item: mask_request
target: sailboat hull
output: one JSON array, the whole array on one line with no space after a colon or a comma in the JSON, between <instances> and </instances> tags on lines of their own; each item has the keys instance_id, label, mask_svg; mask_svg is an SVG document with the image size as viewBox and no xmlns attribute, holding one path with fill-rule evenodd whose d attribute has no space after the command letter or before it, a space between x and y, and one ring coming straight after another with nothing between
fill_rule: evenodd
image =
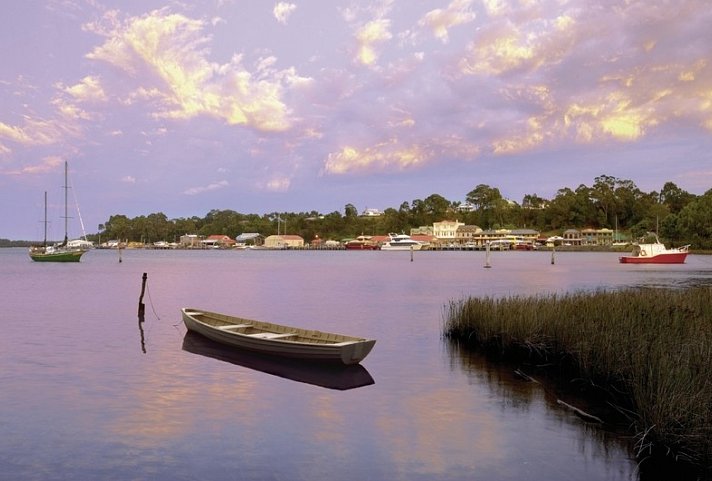
<instances>
[{"instance_id":1,"label":"sailboat hull","mask_svg":"<svg viewBox=\"0 0 712 481\"><path fill-rule=\"evenodd\" d=\"M81 257L85 251L83 250L70 250L66 251L48 253L40 251L31 251L29 255L33 261L40 262L80 262Z\"/></svg>"}]
</instances>

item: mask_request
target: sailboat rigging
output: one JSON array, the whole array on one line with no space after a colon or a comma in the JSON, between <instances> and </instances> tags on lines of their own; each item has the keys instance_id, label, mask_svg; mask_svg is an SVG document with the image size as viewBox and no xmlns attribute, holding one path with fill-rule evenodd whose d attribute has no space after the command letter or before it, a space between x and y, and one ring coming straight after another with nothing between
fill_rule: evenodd
<instances>
[{"instance_id":1,"label":"sailboat rigging","mask_svg":"<svg viewBox=\"0 0 712 481\"><path fill-rule=\"evenodd\" d=\"M52 245L47 245L47 194L45 191L44 202L44 212L45 216L44 223L44 240L42 246L31 246L29 252L30 257L33 261L42 262L79 262L82 255L88 250L82 247L70 247L68 239L68 221L69 217L68 212L68 163L65 161L64 184L63 188L65 192L64 199L64 238L61 243Z\"/></svg>"}]
</instances>

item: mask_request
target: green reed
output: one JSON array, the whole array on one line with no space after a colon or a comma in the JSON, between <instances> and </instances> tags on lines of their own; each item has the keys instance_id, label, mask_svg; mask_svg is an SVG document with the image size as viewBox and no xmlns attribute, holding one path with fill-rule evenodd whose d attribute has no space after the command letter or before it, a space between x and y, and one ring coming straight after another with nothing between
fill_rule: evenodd
<instances>
[{"instance_id":1,"label":"green reed","mask_svg":"<svg viewBox=\"0 0 712 481\"><path fill-rule=\"evenodd\" d=\"M662 450L678 458L712 467L712 288L691 288L682 290L662 289L641 289L607 292L556 294L535 297L475 298L451 302L445 309L445 336L506 355L526 356L533 359L566 367L570 375L585 378L616 394L616 403L629 415L636 438L637 454L641 456Z\"/></svg>"}]
</instances>

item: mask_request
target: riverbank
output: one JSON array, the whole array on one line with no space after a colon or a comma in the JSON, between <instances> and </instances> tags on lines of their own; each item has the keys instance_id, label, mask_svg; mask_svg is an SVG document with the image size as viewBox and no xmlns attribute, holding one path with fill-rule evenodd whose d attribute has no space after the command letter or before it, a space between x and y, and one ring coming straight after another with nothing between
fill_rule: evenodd
<instances>
[{"instance_id":1,"label":"riverbank","mask_svg":"<svg viewBox=\"0 0 712 481\"><path fill-rule=\"evenodd\" d=\"M671 456L674 460L712 468L712 384L709 379L712 371L712 291L708 288L678 289L643 289L530 297L474 298L451 302L445 312L444 336L507 358L523 359L539 365L546 364L569 379L584 378L602 402L614 406L619 414L624 415L634 435L636 455L640 458Z\"/></svg>"}]
</instances>

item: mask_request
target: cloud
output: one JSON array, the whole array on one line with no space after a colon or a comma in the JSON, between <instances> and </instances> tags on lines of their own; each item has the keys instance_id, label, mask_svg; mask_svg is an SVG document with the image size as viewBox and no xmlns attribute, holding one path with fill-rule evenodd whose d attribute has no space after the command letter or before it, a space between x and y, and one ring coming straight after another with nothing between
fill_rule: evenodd
<instances>
[{"instance_id":1,"label":"cloud","mask_svg":"<svg viewBox=\"0 0 712 481\"><path fill-rule=\"evenodd\" d=\"M392 38L392 34L389 32L390 24L390 20L386 19L377 19L369 22L359 28L355 35L358 45L356 58L359 63L369 66L374 64L377 61L379 53L378 48L381 44Z\"/></svg>"},{"instance_id":2,"label":"cloud","mask_svg":"<svg viewBox=\"0 0 712 481\"><path fill-rule=\"evenodd\" d=\"M467 74L500 75L517 70L530 70L538 68L543 64L556 64L574 49L577 32L577 22L570 16L562 15L552 19L537 19L518 25L511 22L496 22L487 28L468 46L466 55L462 59L459 66L462 73Z\"/></svg>"},{"instance_id":3,"label":"cloud","mask_svg":"<svg viewBox=\"0 0 712 481\"><path fill-rule=\"evenodd\" d=\"M423 18L418 22L419 26L424 27L430 30L436 38L440 39L442 42L447 43L449 38L448 33L449 29L456 26L468 23L474 20L477 15L469 9L474 0L453 0L446 9L434 9L425 14Z\"/></svg>"},{"instance_id":4,"label":"cloud","mask_svg":"<svg viewBox=\"0 0 712 481\"><path fill-rule=\"evenodd\" d=\"M361 148L350 146L343 147L340 151L328 154L327 158L324 164L323 173L328 174L342 174L358 172L398 171L407 169L424 163L430 158L420 145L402 145L395 139L369 147Z\"/></svg>"},{"instance_id":5,"label":"cloud","mask_svg":"<svg viewBox=\"0 0 712 481\"><path fill-rule=\"evenodd\" d=\"M86 76L78 83L70 87L63 87L60 83L59 87L65 92L72 96L77 102L100 102L105 101L107 97L102 86L99 78L95 76Z\"/></svg>"},{"instance_id":6,"label":"cloud","mask_svg":"<svg viewBox=\"0 0 712 481\"><path fill-rule=\"evenodd\" d=\"M230 184L226 181L218 181L205 186L194 187L187 189L183 192L186 195L197 195L203 193L222 189L228 186Z\"/></svg>"},{"instance_id":7,"label":"cloud","mask_svg":"<svg viewBox=\"0 0 712 481\"><path fill-rule=\"evenodd\" d=\"M285 192L289 190L291 184L291 180L286 177L276 177L271 179L264 184L264 189L268 191L275 192Z\"/></svg>"},{"instance_id":8,"label":"cloud","mask_svg":"<svg viewBox=\"0 0 712 481\"><path fill-rule=\"evenodd\" d=\"M273 10L273 14L279 23L286 25L289 18L296 8L296 5L294 4L283 2L278 2L275 6Z\"/></svg>"},{"instance_id":9,"label":"cloud","mask_svg":"<svg viewBox=\"0 0 712 481\"><path fill-rule=\"evenodd\" d=\"M30 143L30 136L24 129L14 126L8 125L0 121L0 137L4 137L15 142L22 143Z\"/></svg>"},{"instance_id":10,"label":"cloud","mask_svg":"<svg viewBox=\"0 0 712 481\"><path fill-rule=\"evenodd\" d=\"M6 175L15 175L28 174L32 175L37 174L43 174L55 171L64 163L64 159L58 156L48 156L43 158L39 164L25 166L18 170L2 172Z\"/></svg>"},{"instance_id":11,"label":"cloud","mask_svg":"<svg viewBox=\"0 0 712 481\"><path fill-rule=\"evenodd\" d=\"M10 125L0 122L0 138L5 138L16 143L28 146L33 146L50 145L59 142L63 137L63 133L71 133L75 131L71 123L63 123L58 120L50 120L28 117L23 118L23 126L19 127Z\"/></svg>"},{"instance_id":12,"label":"cloud","mask_svg":"<svg viewBox=\"0 0 712 481\"><path fill-rule=\"evenodd\" d=\"M106 62L125 72L133 82L133 91L125 98L149 97L153 99L156 110L152 113L156 118L189 119L199 116L211 116L219 118L231 125L244 125L258 130L275 132L287 130L292 126L291 112L282 99L286 89L299 81L308 81L289 69L282 71L258 65L252 73L242 63L242 57L236 54L227 64L216 64L208 60L210 36L205 33L209 23L162 9L120 23L112 11L105 16L105 24L86 28L107 37L106 41L88 54L87 58Z\"/></svg>"}]
</instances>

